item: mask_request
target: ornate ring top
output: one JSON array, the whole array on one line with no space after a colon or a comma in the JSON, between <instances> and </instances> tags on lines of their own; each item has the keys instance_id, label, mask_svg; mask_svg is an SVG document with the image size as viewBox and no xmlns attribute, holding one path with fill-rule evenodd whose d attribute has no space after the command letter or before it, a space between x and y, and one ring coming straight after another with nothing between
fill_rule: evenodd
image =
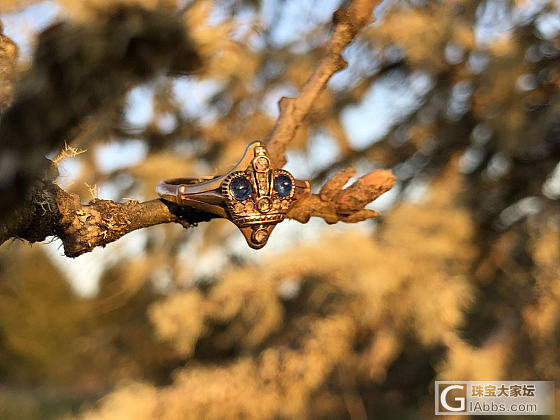
<instances>
[{"instance_id":1,"label":"ornate ring top","mask_svg":"<svg viewBox=\"0 0 560 420\"><path fill-rule=\"evenodd\" d=\"M156 189L160 197L183 206L192 206L230 220L240 229L251 248L260 249L266 244L274 227L285 219L287 212L298 198L309 194L310 188L308 181L296 180L289 172L282 169L274 169L265 147L260 141L249 144L243 156L237 165L225 175L208 178L178 178L161 181Z\"/></svg>"}]
</instances>

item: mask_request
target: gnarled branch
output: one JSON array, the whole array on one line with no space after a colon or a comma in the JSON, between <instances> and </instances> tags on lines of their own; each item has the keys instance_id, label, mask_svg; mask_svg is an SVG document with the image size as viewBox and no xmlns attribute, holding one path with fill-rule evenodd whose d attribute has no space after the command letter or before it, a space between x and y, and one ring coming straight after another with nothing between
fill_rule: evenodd
<instances>
[{"instance_id":1,"label":"gnarled branch","mask_svg":"<svg viewBox=\"0 0 560 420\"><path fill-rule=\"evenodd\" d=\"M49 147L61 142L76 122L126 90L116 81L123 79L139 81L149 78L157 70L163 68L185 71L196 68L198 57L181 29L163 24L165 17L135 9L124 8L106 21L101 28L55 28L43 36L30 74L24 77L13 106L3 117L0 126L0 135L14 142L38 147L27 156L19 146L13 150L18 167L10 174L0 174L0 192L14 199L0 207L0 217L8 215L0 226L0 244L14 237L36 242L54 234L62 239L66 256L74 257L114 241L134 230L162 223L176 222L186 227L212 219L214 215L157 199L141 203L136 201L121 203L105 200L95 200L84 206L77 195L65 191L54 183L57 171L50 167L44 156ZM269 152L277 166L284 166L286 149L313 102L333 74L346 66L341 54L362 27L371 21L372 11L378 0L353 0L348 7L335 12L333 33L326 47L327 53L296 98L283 98L280 102L281 113L268 143ZM356 172L348 169L339 173L326 183L320 192L298 201L287 216L304 224L313 216L321 217L329 223L362 221L377 216L377 212L363 207L392 187L395 177L388 171L375 171L363 176L347 188L342 188ZM101 47L100 62L81 63L82 48L90 48L91 36ZM85 90L73 99L79 106L67 115L55 116L67 111L65 94L81 89ZM93 66L77 72L77 79L60 77L69 61L72 66ZM128 42L118 48L110 44L111 29L117 30ZM95 74L104 60L113 60L107 74L99 78ZM67 49L64 54L49 56L44 52L50 49ZM90 95L85 87L92 77L97 79ZM34 84L35 77L50 88L45 90ZM155 53L157 59L153 62L154 56L146 57L146 51ZM137 23L127 29L129 18ZM66 80L72 86L61 85L59 80ZM39 120L30 121L35 115ZM69 38L67 31L75 35Z\"/></svg>"},{"instance_id":2,"label":"gnarled branch","mask_svg":"<svg viewBox=\"0 0 560 420\"><path fill-rule=\"evenodd\" d=\"M108 200L94 200L88 204L82 204L79 196L65 191L51 181L41 181L34 186L28 199L18 211L18 215L7 224L0 226L0 244L11 237L16 237L32 242L43 241L46 237L55 235L62 240L65 254L69 257L75 257L92 250L98 246L104 246L135 230L159 224L175 222L189 227L199 222L208 221L216 216L193 208L184 207L158 199L142 202L133 200L123 203L118 203Z\"/></svg>"},{"instance_id":3,"label":"gnarled branch","mask_svg":"<svg viewBox=\"0 0 560 420\"><path fill-rule=\"evenodd\" d=\"M312 216L320 217L330 224L340 222L355 223L379 216L379 212L363 208L384 193L391 189L395 181L394 175L389 170L377 170L363 176L347 188L342 188L356 172L350 168L339 172L324 185L319 194L313 194L305 199L299 200L289 212L287 217L306 224Z\"/></svg>"}]
</instances>

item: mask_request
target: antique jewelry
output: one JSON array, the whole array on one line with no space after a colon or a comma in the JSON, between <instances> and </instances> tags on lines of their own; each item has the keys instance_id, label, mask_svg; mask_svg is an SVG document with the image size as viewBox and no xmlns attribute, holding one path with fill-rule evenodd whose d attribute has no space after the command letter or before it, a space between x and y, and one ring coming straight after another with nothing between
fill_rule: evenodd
<instances>
[{"instance_id":1,"label":"antique jewelry","mask_svg":"<svg viewBox=\"0 0 560 420\"><path fill-rule=\"evenodd\" d=\"M289 172L281 169L273 169L265 147L261 142L255 141L248 145L244 155L237 165L226 174L213 177L195 178L176 178L160 181L155 189L160 197L183 206L195 207L231 221L240 229L251 248L260 249L266 244L272 231L277 224L284 220L288 211L297 199L310 194L310 186L308 181L295 179Z\"/></svg>"}]
</instances>

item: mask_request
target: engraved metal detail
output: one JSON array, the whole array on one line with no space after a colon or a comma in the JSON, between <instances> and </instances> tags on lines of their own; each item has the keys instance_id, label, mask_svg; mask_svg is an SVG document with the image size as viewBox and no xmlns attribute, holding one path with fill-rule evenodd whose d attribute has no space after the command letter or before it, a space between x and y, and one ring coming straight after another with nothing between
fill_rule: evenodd
<instances>
[{"instance_id":1,"label":"engraved metal detail","mask_svg":"<svg viewBox=\"0 0 560 420\"><path fill-rule=\"evenodd\" d=\"M249 165L244 171L236 171L229 174L222 183L222 190L231 219L239 227L246 226L263 225L280 223L284 219L294 199L295 187L295 180L289 172L281 169L272 169L266 150L263 146L254 146L253 151L253 156ZM230 187L233 180L240 177L244 177L250 180L253 186L251 195L240 204L232 194ZM279 175L285 175L291 179L291 190L285 197L281 197L273 188L274 179ZM267 238L260 234L259 238Z\"/></svg>"}]
</instances>

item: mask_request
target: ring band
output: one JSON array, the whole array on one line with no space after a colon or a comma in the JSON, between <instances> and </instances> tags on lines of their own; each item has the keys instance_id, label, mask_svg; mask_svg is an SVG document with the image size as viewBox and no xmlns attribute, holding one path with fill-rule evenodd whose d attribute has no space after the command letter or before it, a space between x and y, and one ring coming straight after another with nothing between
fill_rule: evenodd
<instances>
[{"instance_id":1,"label":"ring band","mask_svg":"<svg viewBox=\"0 0 560 420\"><path fill-rule=\"evenodd\" d=\"M249 144L243 156L237 165L224 175L194 178L174 178L160 181L155 189L162 199L174 202L182 206L195 207L231 221L241 230L249 246L255 249L260 249L266 244L271 233L276 225L285 219L287 213L297 199L310 195L310 183L305 180L296 180L289 172L282 169L273 169L265 147L261 142L256 141Z\"/></svg>"}]
</instances>

